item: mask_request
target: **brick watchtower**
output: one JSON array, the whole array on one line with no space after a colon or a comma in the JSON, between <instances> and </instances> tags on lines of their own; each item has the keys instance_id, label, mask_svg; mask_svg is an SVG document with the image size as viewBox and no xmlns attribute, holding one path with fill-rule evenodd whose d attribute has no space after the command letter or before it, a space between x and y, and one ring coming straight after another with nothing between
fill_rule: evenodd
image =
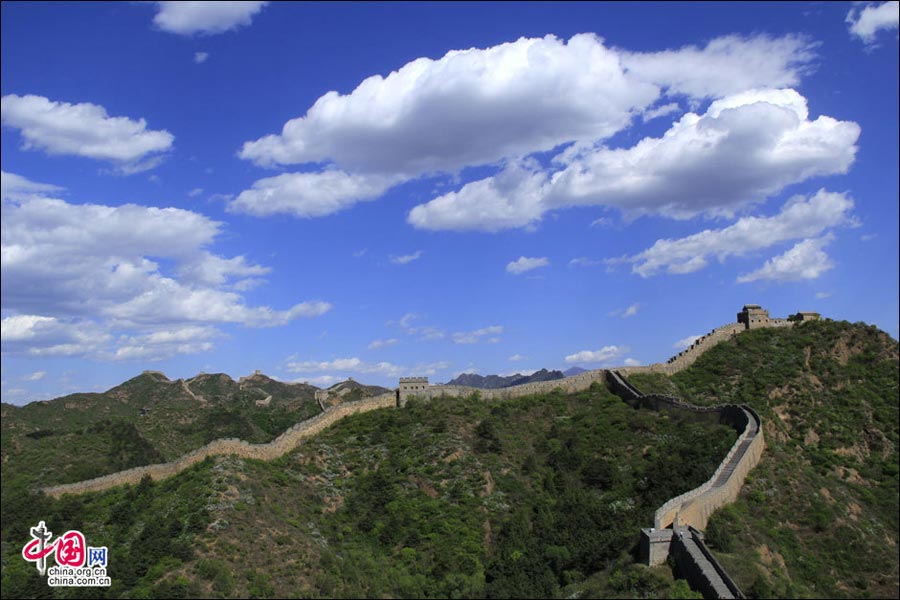
<instances>
[{"instance_id":1,"label":"brick watchtower","mask_svg":"<svg viewBox=\"0 0 900 600\"><path fill-rule=\"evenodd\" d=\"M755 329L769 326L770 319L768 310L764 309L759 304L745 304L741 312L737 314L737 319L738 323L743 323L747 329Z\"/></svg>"},{"instance_id":2,"label":"brick watchtower","mask_svg":"<svg viewBox=\"0 0 900 600\"><path fill-rule=\"evenodd\" d=\"M409 397L419 395L423 395L423 391L428 387L428 377L401 377L399 380L399 387L398 404L400 408L404 407Z\"/></svg>"}]
</instances>

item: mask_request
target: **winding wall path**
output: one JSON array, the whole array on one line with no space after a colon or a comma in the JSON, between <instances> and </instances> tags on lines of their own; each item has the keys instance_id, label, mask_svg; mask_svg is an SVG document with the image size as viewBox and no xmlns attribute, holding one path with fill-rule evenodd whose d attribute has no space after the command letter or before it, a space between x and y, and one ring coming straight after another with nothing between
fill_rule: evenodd
<instances>
[{"instance_id":1,"label":"winding wall path","mask_svg":"<svg viewBox=\"0 0 900 600\"><path fill-rule=\"evenodd\" d=\"M759 415L750 406L729 404L706 407L692 405L673 397L653 394L644 395L615 371L609 371L609 382L611 389L631 405L656 410L676 410L694 413L717 415L720 422L734 428L739 432L739 436L710 479L699 486L667 501L656 512L654 519L654 529L663 529L673 526L690 526L700 530L705 529L710 515L717 509L734 501L739 493L748 472L757 464L764 449L764 438Z\"/></svg>"},{"instance_id":2,"label":"winding wall path","mask_svg":"<svg viewBox=\"0 0 900 600\"><path fill-rule=\"evenodd\" d=\"M57 498L65 494L75 494L100 491L124 484L137 484L145 476L150 476L154 480L160 480L174 475L205 459L209 456L233 454L240 457L264 460L273 460L296 448L304 439L314 436L331 425L349 415L385 408L396 407L396 395L392 392L358 401L345 403L332 408L312 418L296 424L284 432L271 442L263 444L251 444L236 438L215 440L171 462L138 467L96 478L75 483L46 487L41 490L45 493Z\"/></svg>"},{"instance_id":3,"label":"winding wall path","mask_svg":"<svg viewBox=\"0 0 900 600\"><path fill-rule=\"evenodd\" d=\"M679 410L698 414L717 415L720 421L735 428L740 435L711 477L701 485L669 500L655 512L654 527L642 530L642 553L649 566L663 564L672 552L681 571L694 589L699 591L707 598L744 598L743 594L705 545L700 530L705 529L709 518L715 510L735 501L748 473L758 462L764 449L764 438L759 415L749 406L728 404L709 407L696 406L668 396L643 394L615 371L609 371L610 388L632 406L650 408L654 410Z\"/></svg>"},{"instance_id":4,"label":"winding wall path","mask_svg":"<svg viewBox=\"0 0 900 600\"><path fill-rule=\"evenodd\" d=\"M85 481L42 488L43 492L54 497L70 494L100 491L124 484L137 484L146 474L156 481L172 476L210 456L232 454L247 458L273 460L292 450L303 440L314 435L348 415L397 405L397 396L392 392L355 402L346 403L323 411L320 415L296 424L268 444L253 444L234 438L216 440L171 462L138 467ZM561 379L490 390L460 386L435 385L416 392L414 396L429 399L448 396L466 396L477 393L485 400L499 400L550 392L556 389L570 393L587 390L594 382L607 382L609 372L605 369L597 369ZM727 339L743 330L740 324L733 323L714 330L668 362L642 367L622 367L621 372L677 372L692 363L701 354L716 344ZM687 501L695 498L683 498L675 510L704 525L712 511L707 509L711 502L707 498L688 508ZM735 467L724 481L727 485L717 487L726 498L729 494L731 477L744 477L747 472ZM653 396L645 396L618 377L622 384L630 388L631 396L643 398L643 402L653 404ZM683 404L679 400L663 398L662 403ZM403 406L407 399L401 391L398 405ZM659 522L664 522L669 519L665 510ZM693 407L695 411L716 410ZM646 408L655 408L661 400L655 400L656 404ZM186 391L193 396L193 392L184 384ZM714 478L723 475L718 470ZM747 447L744 452L755 452Z\"/></svg>"}]
</instances>

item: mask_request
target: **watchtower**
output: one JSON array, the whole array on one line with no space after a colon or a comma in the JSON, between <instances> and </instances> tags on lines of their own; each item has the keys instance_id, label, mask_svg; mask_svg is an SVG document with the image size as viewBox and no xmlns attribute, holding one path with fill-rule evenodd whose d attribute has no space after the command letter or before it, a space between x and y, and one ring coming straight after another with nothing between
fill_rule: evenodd
<instances>
[{"instance_id":1,"label":"watchtower","mask_svg":"<svg viewBox=\"0 0 900 600\"><path fill-rule=\"evenodd\" d=\"M768 310L764 309L759 304L745 304L741 312L737 314L737 322L745 324L746 329L753 329L767 327L770 321Z\"/></svg>"},{"instance_id":2,"label":"watchtower","mask_svg":"<svg viewBox=\"0 0 900 600\"><path fill-rule=\"evenodd\" d=\"M399 380L399 390L398 401L400 408L404 407L409 397L419 395L423 395L423 391L428 388L428 377L401 377Z\"/></svg>"}]
</instances>

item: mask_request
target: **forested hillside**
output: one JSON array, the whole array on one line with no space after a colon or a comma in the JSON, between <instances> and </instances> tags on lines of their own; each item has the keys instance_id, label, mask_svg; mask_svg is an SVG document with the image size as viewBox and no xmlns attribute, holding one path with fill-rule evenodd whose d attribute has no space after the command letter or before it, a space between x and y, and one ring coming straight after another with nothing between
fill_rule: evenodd
<instances>
[{"instance_id":1,"label":"forested hillside","mask_svg":"<svg viewBox=\"0 0 900 600\"><path fill-rule=\"evenodd\" d=\"M109 597L683 597L693 594L666 566L650 568L635 564L639 529L652 523L652 514L664 501L707 480L736 438L727 426L681 420L677 414L632 409L598 383L580 394L554 393L499 402L446 398L351 416L272 463L216 456L167 480L55 500L33 493L34 484L76 479L80 469L105 471L171 457L178 435L185 446L225 434L258 439L276 435L283 419L318 408L304 390L261 378L249 390L220 375L195 378L187 395L180 384L148 373L104 394L78 395L17 411L3 422L2 589L3 597L71 597L86 590L52 590L19 555L30 528L43 519L56 532L79 528L93 545L109 546L112 588L88 590ZM695 404L747 403L763 417L767 447L760 463L750 474L737 503L713 515L706 539L738 584L751 597L895 597L898 592L898 343L873 327L824 321L744 333L708 351L689 369L674 376L633 375L628 379L643 391L675 394ZM53 410L68 403L73 419L61 419ZM148 418L168 413L168 424Z\"/></svg>"},{"instance_id":2,"label":"forested hillside","mask_svg":"<svg viewBox=\"0 0 900 600\"><path fill-rule=\"evenodd\" d=\"M286 384L258 374L236 381L223 374L201 374L188 380L169 380L159 372L146 372L103 393L76 394L44 402L35 402L22 407L2 405L2 457L4 478L41 486L79 481L137 466L169 461L214 439L234 437L257 443L270 441L296 422L314 416L321 411L314 398L316 387L300 384Z\"/></svg>"},{"instance_id":3,"label":"forested hillside","mask_svg":"<svg viewBox=\"0 0 900 600\"><path fill-rule=\"evenodd\" d=\"M4 482L2 532L4 553L3 593L12 596L48 591L35 569L18 555L30 527L43 518L57 530L80 528L92 544L110 547L111 596L309 596L496 597L555 596L630 552L658 504L708 478L735 439L735 431L720 425L688 423L660 414L632 409L597 384L592 390L573 396L553 394L488 405L477 398L450 399L350 417L281 459L268 463L223 457L207 461L166 481L55 501L27 495L24 489Z\"/></svg>"},{"instance_id":4,"label":"forested hillside","mask_svg":"<svg viewBox=\"0 0 900 600\"><path fill-rule=\"evenodd\" d=\"M898 585L898 496L898 401L898 342L874 327L827 320L805 323L792 329L767 329L747 332L706 352L691 368L672 377L634 375L629 379L642 390L676 394L697 404L734 402L751 404L763 417L767 447L758 466L751 472L737 503L716 513L708 525L707 540L743 590L759 597L898 597Z\"/></svg>"}]
</instances>

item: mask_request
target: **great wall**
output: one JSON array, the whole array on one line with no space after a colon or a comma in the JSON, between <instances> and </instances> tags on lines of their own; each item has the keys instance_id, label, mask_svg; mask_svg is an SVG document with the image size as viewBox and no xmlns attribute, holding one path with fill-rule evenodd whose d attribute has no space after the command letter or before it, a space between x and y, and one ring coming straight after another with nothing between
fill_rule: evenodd
<instances>
[{"instance_id":1,"label":"great wall","mask_svg":"<svg viewBox=\"0 0 900 600\"><path fill-rule=\"evenodd\" d=\"M213 455L234 455L245 458L264 460L275 460L298 446L302 440L314 436L343 418L350 415L385 408L396 407L396 393L387 393L358 401L341 404L291 427L271 442L263 444L251 444L236 438L217 439L171 462L142 466L79 482L42 488L45 494L58 498L65 494L76 494L99 491L126 484L138 484L143 477L147 476L156 481L172 476Z\"/></svg>"},{"instance_id":2,"label":"great wall","mask_svg":"<svg viewBox=\"0 0 900 600\"><path fill-rule=\"evenodd\" d=\"M759 461L765 445L761 421L757 413L747 406L727 405L699 407L669 396L641 393L622 376L632 373L656 373L673 374L686 368L711 347L747 330L771 327L790 327L796 323L820 318L817 313L801 312L791 319L773 319L758 305L744 305L735 322L712 330L665 363L588 371L566 378L497 389L483 389L452 385L429 385L426 377L401 378L396 391L356 401L326 407L317 393L316 398L324 412L314 417L296 424L268 444L253 444L234 438L216 440L171 462L139 467L80 482L42 488L45 494L58 498L65 494L95 492L126 484L137 484L145 475L156 481L172 476L213 455L234 455L249 459L274 460L294 449L305 439L313 436L347 416L385 408L403 408L413 398L427 401L443 397L477 396L484 400L500 400L546 393L557 390L567 393L584 391L596 382L605 384L632 407L653 410L683 411L701 418L713 419L737 429L739 437L710 479L699 486L667 501L656 511L653 527L641 531L641 555L650 566L663 564L671 553L693 587L703 593L704 597L725 598L744 597L703 543L702 531L715 510L732 502L737 498L747 474Z\"/></svg>"}]
</instances>

